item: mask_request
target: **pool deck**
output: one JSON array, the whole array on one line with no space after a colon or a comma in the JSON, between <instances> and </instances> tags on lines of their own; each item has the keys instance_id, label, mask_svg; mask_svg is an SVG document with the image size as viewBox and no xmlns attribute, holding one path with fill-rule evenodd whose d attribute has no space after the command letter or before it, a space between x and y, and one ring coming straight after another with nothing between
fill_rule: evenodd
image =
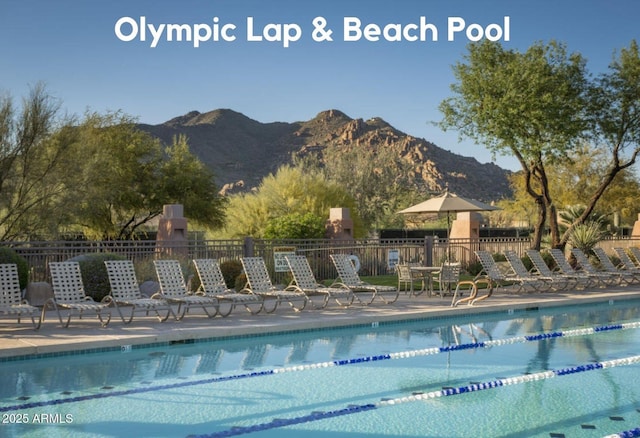
<instances>
[{"instance_id":1,"label":"pool deck","mask_svg":"<svg viewBox=\"0 0 640 438\"><path fill-rule=\"evenodd\" d=\"M501 291L473 306L464 304L451 308L451 297L428 296L423 294L414 298L402 293L394 304L386 304L377 300L369 306L355 304L350 307L342 308L331 302L325 309L314 309L309 306L301 312L295 312L286 304L282 304L274 313L251 315L240 305L226 318L219 316L209 318L197 312L188 314L182 321L170 320L161 323L154 317L136 316L131 324L125 325L114 310L110 324L103 328L95 316L87 316L82 319L72 318L69 328L62 328L55 312L49 312L39 331L34 330L30 320L24 320L18 325L15 319L0 319L0 359L37 357L41 355L109 348L122 348L127 346L240 336L387 322L451 316L522 309L625 300L640 299L640 286L633 285L624 287L611 287L604 289L575 290L539 293L521 293L517 294Z\"/></svg>"}]
</instances>

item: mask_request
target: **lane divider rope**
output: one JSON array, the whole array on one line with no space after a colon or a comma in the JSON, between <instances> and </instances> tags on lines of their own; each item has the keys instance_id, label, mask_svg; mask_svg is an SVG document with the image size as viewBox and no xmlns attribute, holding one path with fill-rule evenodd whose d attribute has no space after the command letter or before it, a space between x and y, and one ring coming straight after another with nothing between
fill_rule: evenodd
<instances>
[{"instance_id":1,"label":"lane divider rope","mask_svg":"<svg viewBox=\"0 0 640 438\"><path fill-rule=\"evenodd\" d=\"M528 342L535 342L552 338L580 336L590 335L603 332L640 328L640 322L626 323L538 334L472 343L430 348L356 358L309 364L304 364L287 367L283 367L260 371L230 375L170 384L84 395L80 396L42 401L37 401L1 407L0 412L8 412L39 407L49 406L117 396L121 396L184 387L257 377L281 373L305 371L313 369L366 363L384 360L402 359L470 349L486 348Z\"/></svg>"},{"instance_id":2,"label":"lane divider rope","mask_svg":"<svg viewBox=\"0 0 640 438\"><path fill-rule=\"evenodd\" d=\"M639 427L637 428L636 428L621 432L618 433L605 436L604 438L631 438L640 437L640 427Z\"/></svg>"},{"instance_id":3,"label":"lane divider rope","mask_svg":"<svg viewBox=\"0 0 640 438\"><path fill-rule=\"evenodd\" d=\"M537 381L589 371L605 369L621 366L632 365L640 363L640 355L629 357L553 370L500 379L454 388L450 388L424 393L415 393L411 395L392 399L384 399L377 403L349 406L344 409L325 412L313 412L307 415L286 419L277 418L267 423L262 423L251 426L239 426L223 431L202 435L188 435L188 438L217 438L235 436L298 424L311 422L342 415L356 414L374 409L406 403L426 400L463 394L501 387ZM621 435L625 437L634 437L640 435Z\"/></svg>"}]
</instances>

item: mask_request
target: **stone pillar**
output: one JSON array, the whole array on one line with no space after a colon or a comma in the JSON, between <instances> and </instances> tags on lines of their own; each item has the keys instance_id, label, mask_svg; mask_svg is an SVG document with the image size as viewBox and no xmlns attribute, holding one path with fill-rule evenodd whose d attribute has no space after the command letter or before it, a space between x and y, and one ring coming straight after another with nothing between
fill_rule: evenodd
<instances>
[{"instance_id":1,"label":"stone pillar","mask_svg":"<svg viewBox=\"0 0 640 438\"><path fill-rule=\"evenodd\" d=\"M330 239L354 239L353 234L353 221L350 217L350 212L348 208L331 208L329 218L326 224L326 237Z\"/></svg>"},{"instance_id":2,"label":"stone pillar","mask_svg":"<svg viewBox=\"0 0 640 438\"><path fill-rule=\"evenodd\" d=\"M480 217L479 213L473 212L459 212L452 224L449 238L455 239L479 239Z\"/></svg>"},{"instance_id":3,"label":"stone pillar","mask_svg":"<svg viewBox=\"0 0 640 438\"><path fill-rule=\"evenodd\" d=\"M631 236L634 237L640 237L640 214L638 214L638 218L635 222L632 231Z\"/></svg>"},{"instance_id":4,"label":"stone pillar","mask_svg":"<svg viewBox=\"0 0 640 438\"><path fill-rule=\"evenodd\" d=\"M172 256L188 256L187 219L183 217L183 206L179 204L164 205L163 214L158 223L158 231L156 241L157 251L163 255Z\"/></svg>"}]
</instances>

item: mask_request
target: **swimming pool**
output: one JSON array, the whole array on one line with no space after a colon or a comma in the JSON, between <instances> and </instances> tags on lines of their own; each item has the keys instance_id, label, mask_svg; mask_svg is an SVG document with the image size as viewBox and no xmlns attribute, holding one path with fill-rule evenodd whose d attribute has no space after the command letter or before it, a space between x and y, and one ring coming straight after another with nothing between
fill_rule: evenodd
<instances>
[{"instance_id":1,"label":"swimming pool","mask_svg":"<svg viewBox=\"0 0 640 438\"><path fill-rule=\"evenodd\" d=\"M640 302L632 301L473 315L455 319L433 319L316 331L157 346L110 352L0 362L0 437L114 437L127 436L168 437L245 435L251 437L465 437L599 437L640 427L640 357Z\"/></svg>"}]
</instances>

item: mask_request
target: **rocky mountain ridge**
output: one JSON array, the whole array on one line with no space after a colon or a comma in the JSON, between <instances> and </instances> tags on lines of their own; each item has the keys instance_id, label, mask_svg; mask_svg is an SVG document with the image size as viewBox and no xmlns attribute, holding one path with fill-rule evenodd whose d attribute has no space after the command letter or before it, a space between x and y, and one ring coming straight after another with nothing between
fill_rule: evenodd
<instances>
[{"instance_id":1,"label":"rocky mountain ridge","mask_svg":"<svg viewBox=\"0 0 640 438\"><path fill-rule=\"evenodd\" d=\"M175 136L182 134L186 135L192 152L214 171L218 185L226 192L233 190L247 190L258 185L264 176L274 172L282 165L291 162L294 156L321 152L329 148L347 153L357 153L358 148L389 148L409 163L412 180L430 192L440 192L447 186L451 192L485 201L497 200L511 194L507 177L511 172L492 163L482 164L472 157L466 157L453 153L425 140L411 136L394 128L381 118L374 118L367 120L351 118L339 110L322 111L311 120L291 123L282 122L262 123L230 109L218 109L205 113L193 111L158 125L140 124L140 128L159 138L164 144L170 144Z\"/></svg>"}]
</instances>

